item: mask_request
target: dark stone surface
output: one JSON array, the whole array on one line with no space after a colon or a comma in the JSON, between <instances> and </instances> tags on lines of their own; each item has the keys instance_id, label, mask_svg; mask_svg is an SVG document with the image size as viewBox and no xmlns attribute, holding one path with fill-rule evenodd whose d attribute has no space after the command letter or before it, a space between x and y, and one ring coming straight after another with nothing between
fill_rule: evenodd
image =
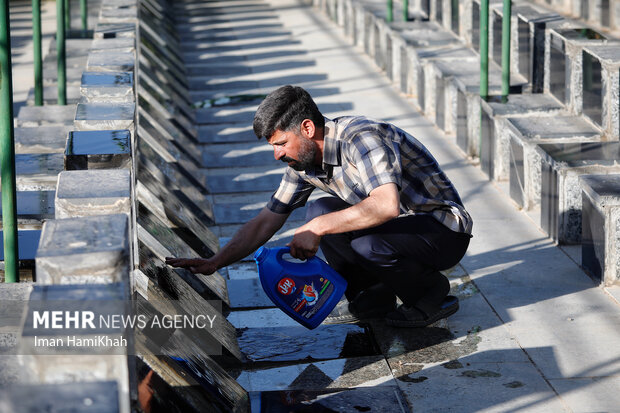
<instances>
[{"instance_id":1,"label":"dark stone surface","mask_svg":"<svg viewBox=\"0 0 620 413\"><path fill-rule=\"evenodd\" d=\"M425 73L423 67L418 67L420 68L415 68L413 69L418 71L417 93L417 97L418 103L423 112L424 111L425 105Z\"/></svg>"},{"instance_id":2,"label":"dark stone surface","mask_svg":"<svg viewBox=\"0 0 620 413\"><path fill-rule=\"evenodd\" d=\"M530 83L532 80L532 53L530 29L530 25L522 18L518 18L518 23L517 27L518 33L518 63L519 73L522 74Z\"/></svg>"},{"instance_id":3,"label":"dark stone surface","mask_svg":"<svg viewBox=\"0 0 620 413\"><path fill-rule=\"evenodd\" d=\"M589 117L594 122L600 126L603 124L603 106L602 71L600 62L593 56L584 50L582 53L582 75L583 97L583 113Z\"/></svg>"},{"instance_id":4,"label":"dark stone surface","mask_svg":"<svg viewBox=\"0 0 620 413\"><path fill-rule=\"evenodd\" d=\"M588 143L545 144L539 146L556 165L564 167L578 167L592 165L611 166L617 164L617 160L620 159L620 142L592 142Z\"/></svg>"},{"instance_id":5,"label":"dark stone surface","mask_svg":"<svg viewBox=\"0 0 620 413\"><path fill-rule=\"evenodd\" d=\"M341 325L323 325L311 330L301 327L285 327L247 328L238 330L238 340L241 350L248 359L253 362L313 361L344 358L370 356L379 354L375 346L367 328L355 325L339 324Z\"/></svg>"},{"instance_id":6,"label":"dark stone surface","mask_svg":"<svg viewBox=\"0 0 620 413\"><path fill-rule=\"evenodd\" d=\"M468 152L468 137L467 116L467 100L465 94L461 90L457 90L457 144L463 151Z\"/></svg>"},{"instance_id":7,"label":"dark stone surface","mask_svg":"<svg viewBox=\"0 0 620 413\"><path fill-rule=\"evenodd\" d=\"M477 52L479 52L480 46L480 4L475 1L472 4L472 29L471 40L473 49Z\"/></svg>"},{"instance_id":8,"label":"dark stone surface","mask_svg":"<svg viewBox=\"0 0 620 413\"><path fill-rule=\"evenodd\" d=\"M40 224L42 220L54 218L54 213L55 207L54 203L55 195L55 191L16 191L17 214L18 224L24 224L31 223L34 221ZM0 217L1 215L2 207L0 204Z\"/></svg>"},{"instance_id":9,"label":"dark stone surface","mask_svg":"<svg viewBox=\"0 0 620 413\"><path fill-rule=\"evenodd\" d=\"M103 169L129 168L131 160L131 150L130 146L131 138L129 130L102 130L98 131L71 131L68 136L64 159L65 170Z\"/></svg>"},{"instance_id":10,"label":"dark stone surface","mask_svg":"<svg viewBox=\"0 0 620 413\"><path fill-rule=\"evenodd\" d=\"M459 35L459 24L460 26L459 17L459 1L457 0L451 0L451 10L450 8L451 14L451 29L455 34Z\"/></svg>"},{"instance_id":11,"label":"dark stone surface","mask_svg":"<svg viewBox=\"0 0 620 413\"><path fill-rule=\"evenodd\" d=\"M439 128L445 130L446 128L446 119L445 90L445 81L440 77L436 78L435 86L436 108L435 106L436 117L435 122Z\"/></svg>"},{"instance_id":12,"label":"dark stone surface","mask_svg":"<svg viewBox=\"0 0 620 413\"><path fill-rule=\"evenodd\" d=\"M117 382L113 381L99 382L84 382L53 384L11 384L0 389L0 401L2 413L15 412L43 413L54 412L112 413L120 412Z\"/></svg>"},{"instance_id":13,"label":"dark stone surface","mask_svg":"<svg viewBox=\"0 0 620 413\"><path fill-rule=\"evenodd\" d=\"M553 168L553 166L546 162L543 162L541 172L542 179L540 191L540 225L545 232L553 239L557 239L558 229L558 213L559 207L558 184L558 178Z\"/></svg>"},{"instance_id":14,"label":"dark stone surface","mask_svg":"<svg viewBox=\"0 0 620 413\"><path fill-rule=\"evenodd\" d=\"M202 192L199 191L181 176L175 172L174 168L169 168L167 164L158 161L154 162L145 157L141 156L138 163L138 180L144 184L148 189L161 199L169 193L173 194L181 205L192 213L197 219L209 224L214 222L213 213L213 208Z\"/></svg>"},{"instance_id":15,"label":"dark stone surface","mask_svg":"<svg viewBox=\"0 0 620 413\"><path fill-rule=\"evenodd\" d=\"M480 158L481 168L491 180L494 175L495 141L496 139L495 132L495 127L493 119L483 110L482 111L481 125L482 143L480 154Z\"/></svg>"},{"instance_id":16,"label":"dark stone surface","mask_svg":"<svg viewBox=\"0 0 620 413\"><path fill-rule=\"evenodd\" d=\"M510 168L509 172L510 192L511 197L519 206L523 207L525 198L524 189L525 176L524 171L524 152L523 147L515 138L511 136L510 143Z\"/></svg>"},{"instance_id":17,"label":"dark stone surface","mask_svg":"<svg viewBox=\"0 0 620 413\"><path fill-rule=\"evenodd\" d=\"M564 42L553 33L551 33L550 54L550 77L549 81L551 94L557 98L561 103L566 103L566 83L567 79L566 68L566 57L564 51Z\"/></svg>"},{"instance_id":18,"label":"dark stone surface","mask_svg":"<svg viewBox=\"0 0 620 413\"><path fill-rule=\"evenodd\" d=\"M207 226L213 220L198 219L189 207L193 204L187 198L177 192L173 192L155 182L156 195L150 188L153 187L147 183L143 182L144 175L140 174L138 186L138 199L143 204L161 220L165 223L185 242L194 250L203 256L211 256L219 249L219 243L217 237ZM208 211L199 211L203 214ZM188 202L181 202L182 199Z\"/></svg>"},{"instance_id":19,"label":"dark stone surface","mask_svg":"<svg viewBox=\"0 0 620 413\"><path fill-rule=\"evenodd\" d=\"M406 413L411 412L405 399L400 390L390 387L379 387L365 387L346 390L307 390L260 392L251 392L250 396L252 407L252 413L273 412L273 413L300 412L330 413L335 412L383 412Z\"/></svg>"},{"instance_id":20,"label":"dark stone surface","mask_svg":"<svg viewBox=\"0 0 620 413\"><path fill-rule=\"evenodd\" d=\"M581 242L582 250L582 266L596 279L602 281L604 276L606 241L605 219L602 213L593 203L591 198L582 192L582 238ZM617 186L615 186L616 192L617 194Z\"/></svg>"},{"instance_id":21,"label":"dark stone surface","mask_svg":"<svg viewBox=\"0 0 620 413\"><path fill-rule=\"evenodd\" d=\"M30 266L29 263L33 266L41 234L41 230L18 230L18 249L20 264L20 266L25 265ZM3 231L0 230L0 261L4 261L4 240ZM4 268L4 263L2 263L2 268ZM24 260L24 263L20 262Z\"/></svg>"},{"instance_id":22,"label":"dark stone surface","mask_svg":"<svg viewBox=\"0 0 620 413\"><path fill-rule=\"evenodd\" d=\"M275 307L274 303L268 298L264 291L260 281L258 278L248 278L250 279L231 280L227 280L227 286L231 308L239 309L240 308L260 308Z\"/></svg>"},{"instance_id":23,"label":"dark stone surface","mask_svg":"<svg viewBox=\"0 0 620 413\"><path fill-rule=\"evenodd\" d=\"M503 18L501 13L497 10L492 10L490 17L492 25L493 37L493 44L489 46L492 47L493 55L493 59L501 68L502 50L502 22Z\"/></svg>"}]
</instances>

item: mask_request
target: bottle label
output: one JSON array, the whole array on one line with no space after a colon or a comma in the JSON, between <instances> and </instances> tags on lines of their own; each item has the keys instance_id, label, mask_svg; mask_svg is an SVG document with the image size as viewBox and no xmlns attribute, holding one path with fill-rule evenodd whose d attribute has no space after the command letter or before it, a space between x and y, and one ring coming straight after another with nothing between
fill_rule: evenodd
<instances>
[{"instance_id":1,"label":"bottle label","mask_svg":"<svg viewBox=\"0 0 620 413\"><path fill-rule=\"evenodd\" d=\"M319 311L334 291L334 285L326 278L320 275L308 276L302 278L291 275L286 275L277 283L277 291L281 300L285 302L292 310L304 318L309 319Z\"/></svg>"}]
</instances>

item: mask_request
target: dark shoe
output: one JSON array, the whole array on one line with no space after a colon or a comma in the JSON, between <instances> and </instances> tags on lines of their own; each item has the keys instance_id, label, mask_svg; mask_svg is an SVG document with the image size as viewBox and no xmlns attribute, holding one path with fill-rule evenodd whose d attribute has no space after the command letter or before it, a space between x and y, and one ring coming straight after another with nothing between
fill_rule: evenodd
<instances>
[{"instance_id":1,"label":"dark shoe","mask_svg":"<svg viewBox=\"0 0 620 413\"><path fill-rule=\"evenodd\" d=\"M344 299L339 302L324 322L328 324L335 323L351 323L365 320L378 319L384 318L388 313L394 311L396 307L396 297L394 293L382 284L378 284L367 289L359 293L350 303Z\"/></svg>"},{"instance_id":2,"label":"dark shoe","mask_svg":"<svg viewBox=\"0 0 620 413\"><path fill-rule=\"evenodd\" d=\"M394 311L387 314L386 319L386 324L396 327L403 327L418 328L425 327L439 320L447 317L457 312L459 308L459 303L458 298L451 296L447 296L444 300L440 308L435 311L428 314L416 307L410 307L403 304Z\"/></svg>"}]
</instances>

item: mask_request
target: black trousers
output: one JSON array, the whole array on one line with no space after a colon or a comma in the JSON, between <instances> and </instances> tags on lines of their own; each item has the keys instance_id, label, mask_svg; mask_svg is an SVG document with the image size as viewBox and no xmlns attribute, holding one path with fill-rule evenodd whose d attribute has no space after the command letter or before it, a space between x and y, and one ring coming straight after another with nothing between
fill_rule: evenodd
<instances>
[{"instance_id":1,"label":"black trousers","mask_svg":"<svg viewBox=\"0 0 620 413\"><path fill-rule=\"evenodd\" d=\"M350 301L361 291L381 282L394 292L405 304L414 306L422 301L430 305L439 305L448 293L450 281L438 271L451 268L461 260L467 250L470 239L469 235L452 231L429 215L401 216L373 228L344 233L322 236L320 246L329 264L347 280L348 286L345 294ZM351 206L338 198L329 196L317 200L308 205L306 216L307 220Z\"/></svg>"}]
</instances>

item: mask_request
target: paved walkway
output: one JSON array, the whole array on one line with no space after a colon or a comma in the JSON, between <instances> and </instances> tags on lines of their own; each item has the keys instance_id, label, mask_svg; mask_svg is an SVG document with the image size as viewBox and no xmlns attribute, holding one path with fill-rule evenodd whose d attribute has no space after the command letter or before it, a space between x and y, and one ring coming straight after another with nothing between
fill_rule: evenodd
<instances>
[{"instance_id":1,"label":"paved walkway","mask_svg":"<svg viewBox=\"0 0 620 413\"><path fill-rule=\"evenodd\" d=\"M220 13L211 18L196 17L179 26L188 45L185 54L188 67L197 75L191 78L194 100L212 99L241 94L264 94L289 82L308 89L326 116L362 114L391 122L413 134L430 149L455 184L474 220L474 237L467 256L451 274L453 292L461 297L461 310L447 321L423 330L394 330L377 323L372 328L395 379L414 411L509 411L548 412L617 411L620 404L620 306L613 297L615 289L605 290L595 285L579 267L579 248L558 249L536 225L534 219L516 208L501 186L488 181L478 168L467 161L455 144L455 137L445 135L429 123L360 50L351 47L340 29L320 13L293 0L253 1L205 2ZM259 210L277 184L283 168L273 160L271 149L265 142L256 142L250 129L255 102L241 107L208 112L212 124L199 126L212 188L219 234L223 243L236 228ZM234 312L230 319L239 328L252 321L253 325L271 325L279 317L253 315L245 319ZM251 263L231 266L229 278L251 278L256 276ZM298 222L294 222L276 237L276 245L285 243ZM218 75L210 65L210 73L204 72L206 62L220 62L222 69ZM218 30L236 33L234 37L217 37Z\"/></svg>"}]
</instances>

